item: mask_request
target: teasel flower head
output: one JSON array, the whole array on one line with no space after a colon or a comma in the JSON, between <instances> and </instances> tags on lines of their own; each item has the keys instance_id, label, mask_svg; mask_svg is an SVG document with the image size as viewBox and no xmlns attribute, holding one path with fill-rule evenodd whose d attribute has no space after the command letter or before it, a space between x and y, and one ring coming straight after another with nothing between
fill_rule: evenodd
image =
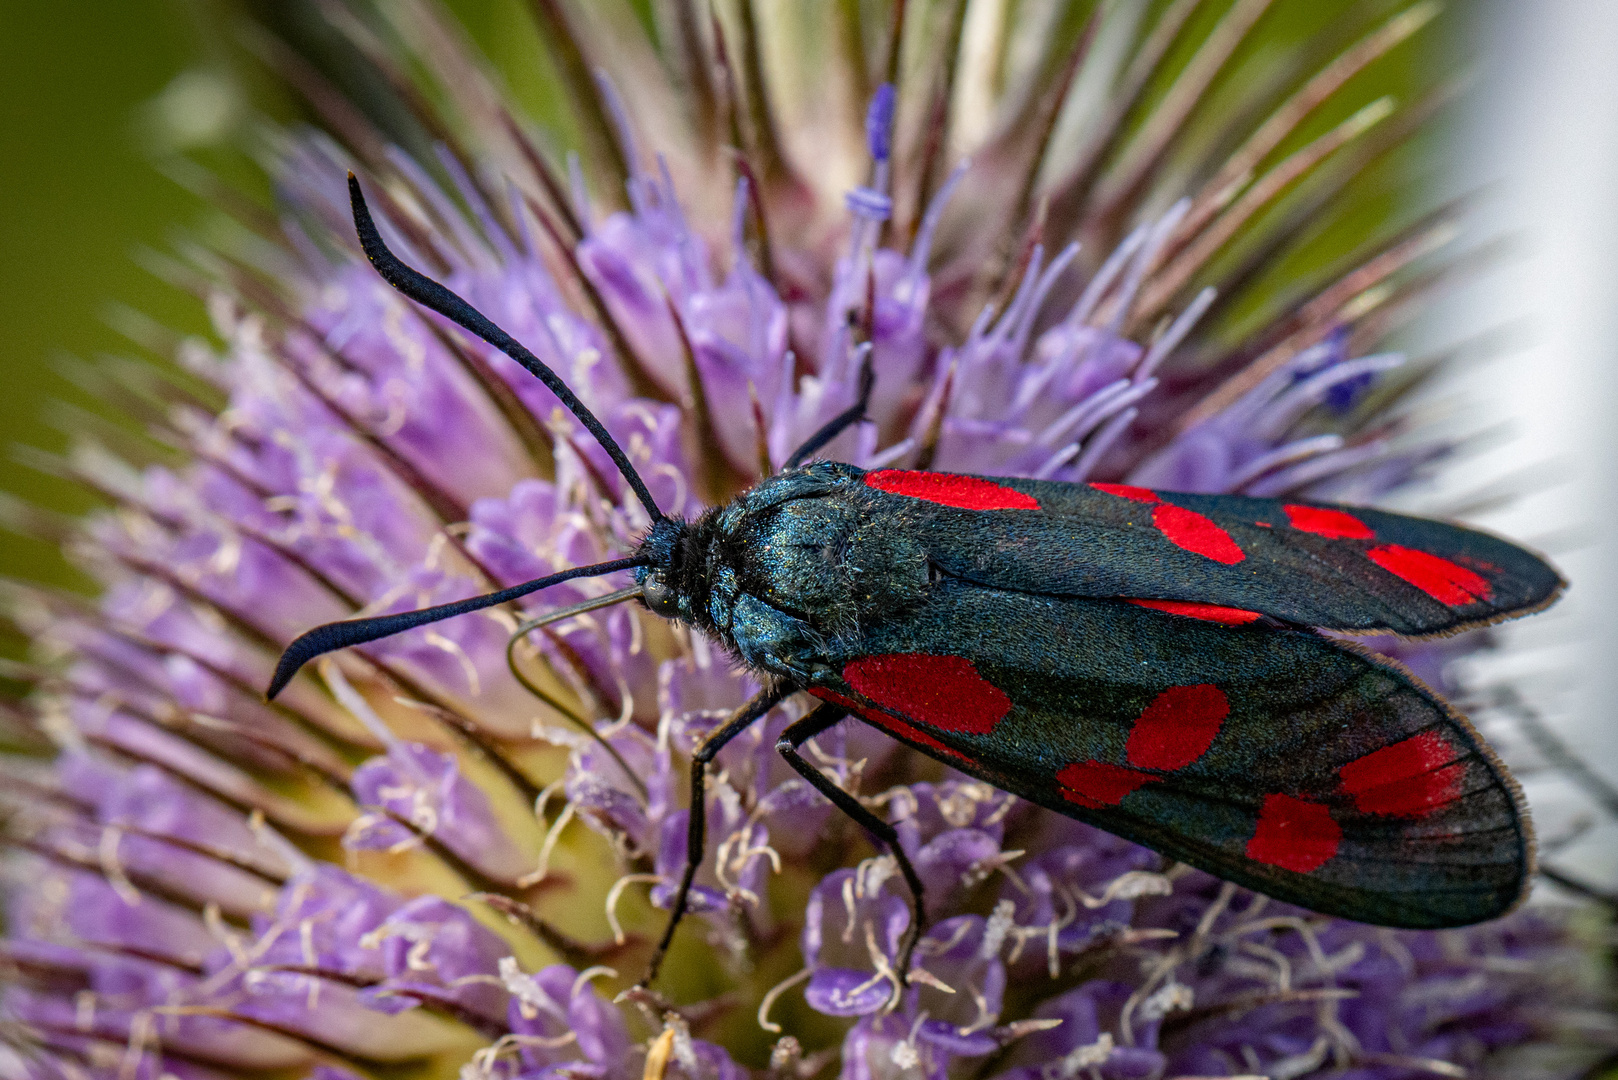
<instances>
[{"instance_id":1,"label":"teasel flower head","mask_svg":"<svg viewBox=\"0 0 1618 1080\"><path fill-rule=\"evenodd\" d=\"M130 333L172 365L106 371L146 434L37 460L99 493L106 510L74 524L7 502L10 526L59 536L101 588L92 598L12 583L6 607L35 652L3 673L29 691L5 709L6 935L0 943L0 1076L37 1080L458 1075L465 1080L740 1080L745 1077L877 1079L1564 1075L1600 1051L1605 984L1574 912L1536 906L1485 927L1418 934L1357 925L1271 902L978 783L851 724L809 744L816 765L892 823L927 886L931 921L907 981L895 968L911 915L896 867L773 753L774 739L807 705L791 698L719 755L708 791L709 844L687 921L653 989L634 989L685 859L687 770L696 744L757 687L713 644L628 603L533 627L523 620L619 589L617 578L589 579L322 659L269 704L261 696L280 649L311 625L443 602L630 552L649 522L601 448L548 391L510 359L394 293L358 254L345 180L356 172L391 247L465 297L555 369L623 445L666 513L693 515L769 473L876 375L870 418L820 451L854 463L1356 501L1384 498L1449 449L1403 402L1434 366L1383 345L1453 265L1454 208L1378 214L1375 189L1450 89L1431 81L1404 100L1355 97L1437 14L1436 4L1345 6L1308 40L1288 40L1300 2L762 4L533 2L546 85L536 117L445 12L426 0L269 6L242 40L307 103L313 124L252 130L275 200L258 204L193 164L172 168L237 218L236 240L186 248L159 269L206 301L213 335L183 339L131 318ZM1434 682L1477 637L1402 650Z\"/></svg>"}]
</instances>

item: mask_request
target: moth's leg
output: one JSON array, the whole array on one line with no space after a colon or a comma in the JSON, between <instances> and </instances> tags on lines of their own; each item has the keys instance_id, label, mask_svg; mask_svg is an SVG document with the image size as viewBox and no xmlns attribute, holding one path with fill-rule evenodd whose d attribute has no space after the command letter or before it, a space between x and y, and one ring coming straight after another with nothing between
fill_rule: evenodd
<instances>
[{"instance_id":1,"label":"moth's leg","mask_svg":"<svg viewBox=\"0 0 1618 1080\"><path fill-rule=\"evenodd\" d=\"M803 743L834 726L849 715L847 709L823 703L813 712L788 727L777 742L776 749L799 774L880 842L895 859L912 894L914 914L899 960L898 970L902 985L907 979L913 952L924 928L926 918L923 884L899 842L898 834L892 825L878 817L854 796L837 785L798 752Z\"/></svg>"},{"instance_id":2,"label":"moth's leg","mask_svg":"<svg viewBox=\"0 0 1618 1080\"><path fill-rule=\"evenodd\" d=\"M867 352L861 370L858 401L826 423L805 442L793 452L783 465L783 469L794 468L839 435L850 426L864 419L874 383L874 373L869 352Z\"/></svg>"},{"instance_id":3,"label":"moth's leg","mask_svg":"<svg viewBox=\"0 0 1618 1080\"><path fill-rule=\"evenodd\" d=\"M652 982L671 943L676 929L685 914L691 887L705 854L705 769L721 749L774 707L796 688L776 686L763 689L734 713L723 726L704 741L694 755L691 767L691 797L687 844L687 861L670 912L670 918L639 985L646 986Z\"/></svg>"}]
</instances>

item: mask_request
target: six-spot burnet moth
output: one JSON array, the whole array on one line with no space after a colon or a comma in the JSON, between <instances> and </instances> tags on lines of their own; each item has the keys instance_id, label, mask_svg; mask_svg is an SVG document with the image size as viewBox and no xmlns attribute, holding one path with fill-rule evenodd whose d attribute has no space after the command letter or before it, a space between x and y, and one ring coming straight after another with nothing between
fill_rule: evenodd
<instances>
[{"instance_id":1,"label":"six-spot burnet moth","mask_svg":"<svg viewBox=\"0 0 1618 1080\"><path fill-rule=\"evenodd\" d=\"M796 771L888 847L915 902L901 972L924 924L923 889L892 828L798 753L804 743L852 714L968 775L1275 898L1341 917L1398 927L1429 928L1470 924L1505 913L1524 893L1533 862L1532 836L1519 789L1468 721L1394 662L1320 631L1436 636L1535 611L1552 602L1564 584L1552 567L1518 546L1471 529L1397 514L1236 496L1164 493L1122 484L1000 479L803 461L863 416L863 399L817 432L777 474L693 521L665 516L606 429L548 367L459 297L401 263L381 241L356 180L349 178L355 222L364 251L389 284L510 355L544 382L610 455L653 522L635 554L426 610L327 624L303 634L283 654L268 693L273 697L314 656L509 601L565 580L633 568L636 586L601 601L632 599L714 637L761 676L765 688L706 740L693 758L687 865L646 979L655 976L704 853L705 768L721 747L791 694L807 691L822 703L785 731L776 746Z\"/></svg>"}]
</instances>

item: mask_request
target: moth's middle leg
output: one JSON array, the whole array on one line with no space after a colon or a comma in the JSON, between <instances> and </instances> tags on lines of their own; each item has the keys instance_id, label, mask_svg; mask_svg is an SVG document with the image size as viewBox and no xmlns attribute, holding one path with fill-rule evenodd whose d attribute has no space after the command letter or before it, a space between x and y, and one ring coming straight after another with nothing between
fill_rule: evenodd
<instances>
[{"instance_id":1,"label":"moth's middle leg","mask_svg":"<svg viewBox=\"0 0 1618 1080\"><path fill-rule=\"evenodd\" d=\"M653 953L640 986L649 985L655 978L678 926L686 912L690 890L705 853L705 787L707 766L724 746L776 706L793 688L767 687L738 709L722 727L707 738L696 751L691 764L691 796L688 828L686 864L670 910L670 916L664 932Z\"/></svg>"},{"instance_id":2,"label":"moth's middle leg","mask_svg":"<svg viewBox=\"0 0 1618 1080\"><path fill-rule=\"evenodd\" d=\"M912 895L914 914L897 965L901 986L907 981L913 953L925 926L926 916L923 884L899 842L898 834L893 825L881 819L850 793L836 784L798 752L803 743L834 726L850 714L844 707L823 704L808 715L788 727L777 741L776 748L794 770L881 843L894 858Z\"/></svg>"}]
</instances>

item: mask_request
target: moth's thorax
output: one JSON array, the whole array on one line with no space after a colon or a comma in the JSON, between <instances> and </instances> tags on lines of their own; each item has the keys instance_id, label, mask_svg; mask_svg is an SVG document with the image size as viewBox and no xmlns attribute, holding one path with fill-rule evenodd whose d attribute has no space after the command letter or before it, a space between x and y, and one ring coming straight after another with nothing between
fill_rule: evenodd
<instances>
[{"instance_id":1,"label":"moth's thorax","mask_svg":"<svg viewBox=\"0 0 1618 1080\"><path fill-rule=\"evenodd\" d=\"M840 491L823 496L786 501L750 520L745 529L746 557L740 568L744 590L779 609L806 619L822 633L852 632L855 624L906 611L922 600L927 581L926 556L896 521L871 513L853 493Z\"/></svg>"},{"instance_id":2,"label":"moth's thorax","mask_svg":"<svg viewBox=\"0 0 1618 1080\"><path fill-rule=\"evenodd\" d=\"M748 662L783 675L812 678L837 651L837 641L855 636L876 622L902 614L924 601L929 569L925 554L896 522L871 511L869 490L860 482L861 472L848 466L820 463L771 477L731 502L662 537L648 537L648 553L661 558L648 574L669 583L678 617L717 636Z\"/></svg>"}]
</instances>

